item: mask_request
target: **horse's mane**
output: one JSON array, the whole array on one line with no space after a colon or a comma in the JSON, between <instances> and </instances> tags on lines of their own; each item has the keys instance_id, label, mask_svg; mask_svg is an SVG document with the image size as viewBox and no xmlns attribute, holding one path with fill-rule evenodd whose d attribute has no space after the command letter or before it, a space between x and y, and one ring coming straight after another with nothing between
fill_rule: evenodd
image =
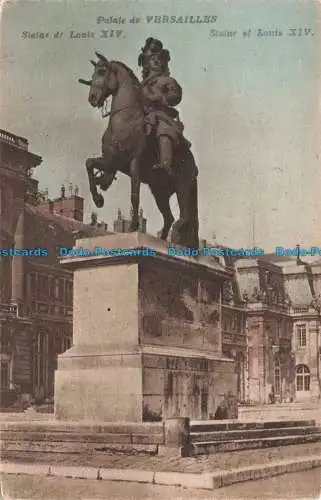
<instances>
[{"instance_id":1,"label":"horse's mane","mask_svg":"<svg viewBox=\"0 0 321 500\"><path fill-rule=\"evenodd\" d=\"M127 71L130 77L131 77L135 84L140 84L139 80L138 79L132 69L131 69L124 63L120 61L114 60L112 61L110 61L110 63L114 63L120 66Z\"/></svg>"}]
</instances>

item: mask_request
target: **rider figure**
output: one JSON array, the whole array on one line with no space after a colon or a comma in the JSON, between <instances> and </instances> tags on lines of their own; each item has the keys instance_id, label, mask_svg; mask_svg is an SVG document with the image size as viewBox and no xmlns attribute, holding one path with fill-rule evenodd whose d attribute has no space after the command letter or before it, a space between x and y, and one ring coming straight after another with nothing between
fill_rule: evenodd
<instances>
[{"instance_id":1,"label":"rider figure","mask_svg":"<svg viewBox=\"0 0 321 500\"><path fill-rule=\"evenodd\" d=\"M189 147L191 145L183 138L183 125L180 121L178 112L174 107L178 105L181 101L182 95L182 89L175 79L170 76L168 64L170 57L169 51L163 48L162 42L153 38L148 38L142 51L138 59L139 66L142 66L142 84L146 108L146 130L147 136L155 132L159 147L159 163L153 166L154 170L163 170L170 174L173 160L173 152L174 148L183 143Z\"/></svg>"}]
</instances>

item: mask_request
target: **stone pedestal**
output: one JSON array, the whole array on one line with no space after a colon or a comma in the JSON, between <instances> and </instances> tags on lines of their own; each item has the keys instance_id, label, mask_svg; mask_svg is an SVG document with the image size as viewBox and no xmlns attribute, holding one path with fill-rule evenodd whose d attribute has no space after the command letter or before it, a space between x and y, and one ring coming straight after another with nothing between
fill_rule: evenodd
<instances>
[{"instance_id":1,"label":"stone pedestal","mask_svg":"<svg viewBox=\"0 0 321 500\"><path fill-rule=\"evenodd\" d=\"M208 418L215 413L215 409L228 391L236 394L235 362L222 356L221 329L221 294L223 281L230 278L229 272L213 259L205 257L174 257L168 255L167 245L158 239L139 233L128 233L78 240L76 249L96 251L94 255L69 257L62 260L62 265L74 272L73 347L58 357L58 368L55 375L55 417L62 420L135 421L155 421L174 417ZM103 249L116 249L128 255L102 255Z\"/></svg>"}]
</instances>

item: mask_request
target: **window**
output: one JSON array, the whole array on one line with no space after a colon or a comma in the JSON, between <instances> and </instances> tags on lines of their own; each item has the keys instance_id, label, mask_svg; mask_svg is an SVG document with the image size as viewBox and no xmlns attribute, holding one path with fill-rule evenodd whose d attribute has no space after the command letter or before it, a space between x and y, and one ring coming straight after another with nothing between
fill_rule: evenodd
<instances>
[{"instance_id":1,"label":"window","mask_svg":"<svg viewBox=\"0 0 321 500\"><path fill-rule=\"evenodd\" d=\"M36 273L31 273L29 276L29 284L30 294L33 298L34 297L37 295L37 278Z\"/></svg>"},{"instance_id":2,"label":"window","mask_svg":"<svg viewBox=\"0 0 321 500\"><path fill-rule=\"evenodd\" d=\"M297 346L301 348L307 346L307 345L306 324L300 324L302 325L297 325L296 329L297 337Z\"/></svg>"},{"instance_id":3,"label":"window","mask_svg":"<svg viewBox=\"0 0 321 500\"><path fill-rule=\"evenodd\" d=\"M310 389L310 372L308 367L304 365L298 365L296 369L296 390L299 391L309 391Z\"/></svg>"},{"instance_id":4,"label":"window","mask_svg":"<svg viewBox=\"0 0 321 500\"><path fill-rule=\"evenodd\" d=\"M167 394L166 394L168 398L172 398L173 396L173 376L172 372L168 372L167 381Z\"/></svg>"},{"instance_id":5,"label":"window","mask_svg":"<svg viewBox=\"0 0 321 500\"><path fill-rule=\"evenodd\" d=\"M50 277L49 280L49 296L52 300L53 302L55 299L55 279L54 277Z\"/></svg>"},{"instance_id":6,"label":"window","mask_svg":"<svg viewBox=\"0 0 321 500\"><path fill-rule=\"evenodd\" d=\"M38 275L38 295L40 299L41 300L48 299L49 297L50 290L49 289L49 277L46 275Z\"/></svg>"},{"instance_id":7,"label":"window","mask_svg":"<svg viewBox=\"0 0 321 500\"><path fill-rule=\"evenodd\" d=\"M8 389L9 387L9 362L7 361L3 361L2 359L0 366L0 377L1 377L0 381L1 389Z\"/></svg>"},{"instance_id":8,"label":"window","mask_svg":"<svg viewBox=\"0 0 321 500\"><path fill-rule=\"evenodd\" d=\"M62 353L70 349L71 345L71 341L70 337L68 337L64 336L61 340L61 350L60 352Z\"/></svg>"},{"instance_id":9,"label":"window","mask_svg":"<svg viewBox=\"0 0 321 500\"><path fill-rule=\"evenodd\" d=\"M56 297L58 302L63 303L64 303L65 299L64 294L64 279L62 278L58 278L56 281L56 291L57 295Z\"/></svg>"},{"instance_id":10,"label":"window","mask_svg":"<svg viewBox=\"0 0 321 500\"><path fill-rule=\"evenodd\" d=\"M231 331L232 327L232 316L230 312L230 311L225 310L224 313L224 331Z\"/></svg>"},{"instance_id":11,"label":"window","mask_svg":"<svg viewBox=\"0 0 321 500\"><path fill-rule=\"evenodd\" d=\"M45 388L47 383L48 369L48 334L45 330L41 330L35 334L33 344L33 382L36 393L40 393Z\"/></svg>"},{"instance_id":12,"label":"window","mask_svg":"<svg viewBox=\"0 0 321 500\"><path fill-rule=\"evenodd\" d=\"M278 361L275 362L274 377L274 389L276 394L279 394L281 389L281 379L280 366L280 362Z\"/></svg>"},{"instance_id":13,"label":"window","mask_svg":"<svg viewBox=\"0 0 321 500\"><path fill-rule=\"evenodd\" d=\"M68 306L72 306L73 302L73 282L68 280L67 282L66 280L66 303Z\"/></svg>"}]
</instances>

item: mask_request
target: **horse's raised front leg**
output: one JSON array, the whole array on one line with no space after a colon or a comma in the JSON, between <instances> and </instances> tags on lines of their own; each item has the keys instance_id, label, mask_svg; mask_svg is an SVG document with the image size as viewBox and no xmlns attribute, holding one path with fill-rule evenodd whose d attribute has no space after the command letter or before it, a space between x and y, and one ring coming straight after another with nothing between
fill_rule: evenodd
<instances>
[{"instance_id":1,"label":"horse's raised front leg","mask_svg":"<svg viewBox=\"0 0 321 500\"><path fill-rule=\"evenodd\" d=\"M97 190L97 185L96 178L94 174L94 170L95 168L100 169L102 168L102 159L98 158L88 158L86 161L86 168L88 176L89 182L89 186L92 197L95 204L98 208L100 208L104 206L104 201L103 197Z\"/></svg>"},{"instance_id":2,"label":"horse's raised front leg","mask_svg":"<svg viewBox=\"0 0 321 500\"><path fill-rule=\"evenodd\" d=\"M130 166L131 184L131 195L132 213L132 217L131 224L129 230L131 232L138 231L139 227L139 213L140 191L140 162L136 156L132 161Z\"/></svg>"}]
</instances>

